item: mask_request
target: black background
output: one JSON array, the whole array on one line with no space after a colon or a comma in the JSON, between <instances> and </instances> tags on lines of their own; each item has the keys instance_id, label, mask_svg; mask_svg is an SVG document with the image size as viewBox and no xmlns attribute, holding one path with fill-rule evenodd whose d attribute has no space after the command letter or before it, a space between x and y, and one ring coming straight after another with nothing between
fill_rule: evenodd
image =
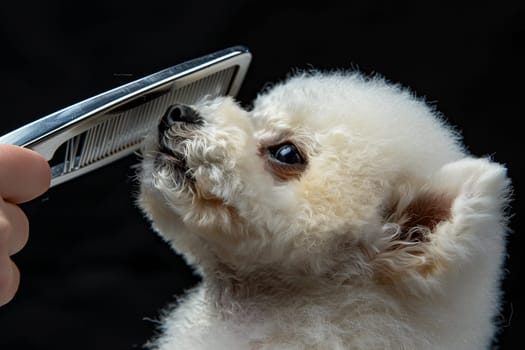
<instances>
[{"instance_id":1,"label":"black background","mask_svg":"<svg viewBox=\"0 0 525 350\"><path fill-rule=\"evenodd\" d=\"M505 326L499 337L501 349L518 349L524 322L523 287L519 286L523 264L521 225L522 156L523 134L520 122L523 115L524 10L520 2L459 2L450 6L437 2L392 3L380 1L345 2L343 6L327 1L306 6L303 2L269 1L216 1L156 2L152 1L60 2L1 2L0 7L0 102L0 134L83 99L175 64L234 45L246 45L253 53L253 61L238 98L246 106L267 83L283 79L292 69L317 68L321 69L358 68L366 73L379 73L412 89L432 102L462 133L470 151L477 156L489 155L508 166L515 190L506 278L504 282L505 302L502 312ZM25 250L14 257L23 274L20 289L14 301L0 309L0 350L42 349L137 349L154 334L159 311L197 281L191 271L152 231L133 202L136 186L132 179L137 158L129 157L112 165L55 188L38 199L22 205L31 221L31 238Z\"/></svg>"}]
</instances>

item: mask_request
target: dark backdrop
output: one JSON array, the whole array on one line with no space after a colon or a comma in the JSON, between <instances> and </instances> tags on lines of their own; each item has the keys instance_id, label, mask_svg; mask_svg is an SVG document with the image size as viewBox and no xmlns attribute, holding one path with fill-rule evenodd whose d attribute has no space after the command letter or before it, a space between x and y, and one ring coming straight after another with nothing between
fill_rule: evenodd
<instances>
[{"instance_id":1,"label":"dark backdrop","mask_svg":"<svg viewBox=\"0 0 525 350\"><path fill-rule=\"evenodd\" d=\"M496 161L507 164L515 186L514 216L511 223L514 232L510 237L503 315L506 326L500 336L502 349L511 349L523 330L523 288L519 286L523 264L521 225L522 155L523 135L519 122L523 114L524 11L520 2L458 2L452 6L423 1L397 4L380 1L345 2L344 6L323 2L319 5L304 5L302 1L173 1L158 5L154 1L54 2L11 1L0 4L1 85L0 134L80 100L180 62L238 44L246 45L253 53L253 62L238 98L246 105L266 83L284 78L292 69L313 67L322 69L357 68L367 73L378 73L410 87L436 105L452 123L460 129L471 152L477 156L492 155ZM26 249L15 257L23 275L20 291L12 303L0 309L0 350L53 349L138 349L154 333L159 310L196 282L191 272L150 229L133 203L136 186L132 181L134 157L129 157L117 163L55 188L40 198L23 206L31 221L31 238Z\"/></svg>"}]
</instances>

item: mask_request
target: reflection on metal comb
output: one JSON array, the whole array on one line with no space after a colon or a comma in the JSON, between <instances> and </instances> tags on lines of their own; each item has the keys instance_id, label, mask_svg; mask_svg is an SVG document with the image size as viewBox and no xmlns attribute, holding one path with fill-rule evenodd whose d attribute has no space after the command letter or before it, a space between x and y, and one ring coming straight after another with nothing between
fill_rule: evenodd
<instances>
[{"instance_id":1,"label":"reflection on metal comb","mask_svg":"<svg viewBox=\"0 0 525 350\"><path fill-rule=\"evenodd\" d=\"M13 144L33 149L49 160L52 171L51 186L67 181L132 153L138 149L145 134L154 127L169 105L176 103L192 104L204 96L236 95L247 71L252 56L245 47L233 47L180 64L124 85L78 103L35 121L0 137L0 143Z\"/></svg>"}]
</instances>

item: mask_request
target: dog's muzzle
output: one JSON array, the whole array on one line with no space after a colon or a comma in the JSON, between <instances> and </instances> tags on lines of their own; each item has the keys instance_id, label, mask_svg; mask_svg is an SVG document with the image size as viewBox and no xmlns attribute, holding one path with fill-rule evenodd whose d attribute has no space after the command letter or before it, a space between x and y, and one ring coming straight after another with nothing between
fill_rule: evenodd
<instances>
[{"instance_id":1,"label":"dog's muzzle","mask_svg":"<svg viewBox=\"0 0 525 350\"><path fill-rule=\"evenodd\" d=\"M175 104L168 107L166 112L161 119L158 125L159 138L162 138L165 133L168 130L178 123L187 124L203 125L203 119L199 113L194 109L186 105L180 104Z\"/></svg>"},{"instance_id":2,"label":"dog's muzzle","mask_svg":"<svg viewBox=\"0 0 525 350\"><path fill-rule=\"evenodd\" d=\"M174 146L192 136L194 130L204 124L204 120L200 114L194 109L189 106L181 104L175 104L170 106L160 120L158 126L158 152L155 161L156 167L163 167L168 166L172 169L178 169L182 174L187 170L186 161L183 155L180 151L175 151Z\"/></svg>"},{"instance_id":3,"label":"dog's muzzle","mask_svg":"<svg viewBox=\"0 0 525 350\"><path fill-rule=\"evenodd\" d=\"M158 142L160 150L163 153L173 155L172 151L167 147L168 139L173 140L170 142L185 139L194 127L199 127L204 123L203 119L197 111L189 106L181 104L170 105L158 124Z\"/></svg>"}]
</instances>

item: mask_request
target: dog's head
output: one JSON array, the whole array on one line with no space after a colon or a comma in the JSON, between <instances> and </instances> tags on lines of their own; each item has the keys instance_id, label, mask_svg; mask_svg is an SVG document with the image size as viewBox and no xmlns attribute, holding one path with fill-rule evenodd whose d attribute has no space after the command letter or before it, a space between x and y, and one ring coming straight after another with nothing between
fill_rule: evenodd
<instances>
[{"instance_id":1,"label":"dog's head","mask_svg":"<svg viewBox=\"0 0 525 350\"><path fill-rule=\"evenodd\" d=\"M403 248L409 256L419 261L422 257L416 243L425 241L426 234L449 215L450 199L421 185L446 163L460 158L463 153L457 137L429 107L410 93L379 78L367 79L358 74L335 73L327 74L314 73L296 76L263 92L249 111L243 109L229 97L204 100L191 106L175 105L168 110L155 131L145 140L139 203L153 222L155 228L192 262L205 266L220 263L235 269L249 269L254 266L273 266L277 269L300 270L310 274L335 273L343 263L348 274L362 276L371 273L371 261L381 261L376 257ZM392 263L389 257L384 259L382 268Z\"/></svg>"}]
</instances>

